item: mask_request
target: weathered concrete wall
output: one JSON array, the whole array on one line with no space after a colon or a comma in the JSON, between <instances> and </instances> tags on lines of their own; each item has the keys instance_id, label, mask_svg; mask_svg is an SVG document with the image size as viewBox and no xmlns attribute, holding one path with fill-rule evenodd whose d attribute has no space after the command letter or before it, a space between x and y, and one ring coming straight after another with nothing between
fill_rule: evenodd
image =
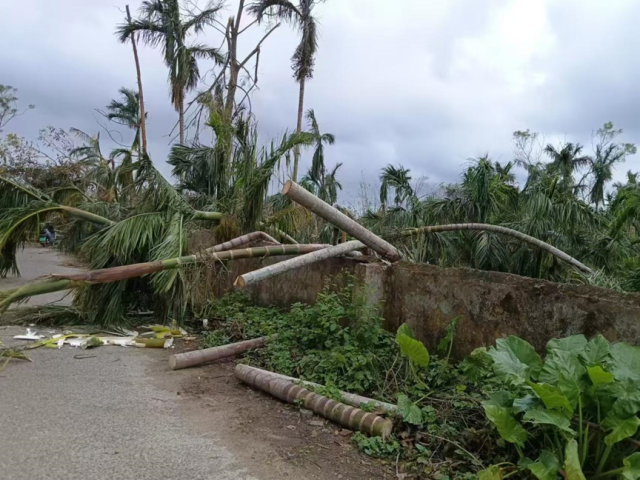
<instances>
[{"instance_id":1,"label":"weathered concrete wall","mask_svg":"<svg viewBox=\"0 0 640 480\"><path fill-rule=\"evenodd\" d=\"M554 283L501 273L455 268L445 269L428 265L395 264L389 267L381 265L359 265L355 273L374 287L368 290L372 301L381 301L387 328L394 330L402 323L408 323L431 351L443 336L446 327L455 316L461 316L454 343L454 353L458 358L466 355L476 347L490 345L498 338L510 335L516 335L527 340L537 349L543 351L548 339L580 333L590 337L600 333L610 340L622 340L640 344L640 294L623 294L602 288Z\"/></svg>"},{"instance_id":2,"label":"weathered concrete wall","mask_svg":"<svg viewBox=\"0 0 640 480\"><path fill-rule=\"evenodd\" d=\"M310 266L285 273L268 280L250 286L246 289L255 303L262 306L274 305L280 307L288 307L297 302L310 304L315 302L318 294L328 282L333 282L341 272L354 273L357 261L344 258L339 259L335 258L322 261ZM213 293L217 298L234 290L233 283L238 276L263 267L293 257L287 256L237 260L227 263L225 267L220 265L207 269L205 283L198 286L202 296L202 292Z\"/></svg>"}]
</instances>

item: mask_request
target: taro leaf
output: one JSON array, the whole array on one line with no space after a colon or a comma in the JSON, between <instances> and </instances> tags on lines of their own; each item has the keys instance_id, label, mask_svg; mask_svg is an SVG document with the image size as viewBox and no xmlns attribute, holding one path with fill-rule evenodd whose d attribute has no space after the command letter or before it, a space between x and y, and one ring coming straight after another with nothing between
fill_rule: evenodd
<instances>
[{"instance_id":1,"label":"taro leaf","mask_svg":"<svg viewBox=\"0 0 640 480\"><path fill-rule=\"evenodd\" d=\"M478 382L488 373L490 373L490 369L493 362L487 353L487 349L484 347L480 347L473 350L463 361L460 365L460 367L469 380L473 382Z\"/></svg>"},{"instance_id":2,"label":"taro leaf","mask_svg":"<svg viewBox=\"0 0 640 480\"><path fill-rule=\"evenodd\" d=\"M566 337L553 339L548 342L546 348L548 353L552 353L554 351L565 351L570 352L579 353L583 351L587 343L587 339L584 335L580 334Z\"/></svg>"},{"instance_id":3,"label":"taro leaf","mask_svg":"<svg viewBox=\"0 0 640 480\"><path fill-rule=\"evenodd\" d=\"M512 352L491 349L488 354L492 359L494 363L493 366L494 371L499 378L508 383L515 385L523 384L530 376L530 368L519 360Z\"/></svg>"},{"instance_id":4,"label":"taro leaf","mask_svg":"<svg viewBox=\"0 0 640 480\"><path fill-rule=\"evenodd\" d=\"M489 419L497 428L499 433L503 439L511 443L524 447L524 443L527 438L527 431L516 421L515 417L511 414L510 409L489 404L485 402L483 405L486 415Z\"/></svg>"},{"instance_id":5,"label":"taro leaf","mask_svg":"<svg viewBox=\"0 0 640 480\"><path fill-rule=\"evenodd\" d=\"M584 365L596 365L601 364L610 358L610 343L602 335L598 335L587 343L584 349L579 354L579 358Z\"/></svg>"},{"instance_id":6,"label":"taro leaf","mask_svg":"<svg viewBox=\"0 0 640 480\"><path fill-rule=\"evenodd\" d=\"M558 387L543 383L537 384L530 382L528 383L548 409L559 409L564 411L569 415L573 414L574 408L569 400Z\"/></svg>"},{"instance_id":7,"label":"taro leaf","mask_svg":"<svg viewBox=\"0 0 640 480\"><path fill-rule=\"evenodd\" d=\"M610 446L634 435L640 425L640 418L634 416L627 419L621 419L614 417L607 417L603 423L604 426L611 430L611 433L604 438L606 445Z\"/></svg>"},{"instance_id":8,"label":"taro leaf","mask_svg":"<svg viewBox=\"0 0 640 480\"><path fill-rule=\"evenodd\" d=\"M422 425L422 412L418 406L409 399L409 397L401 393L398 397L398 411L402 416L404 421L411 424L416 425Z\"/></svg>"},{"instance_id":9,"label":"taro leaf","mask_svg":"<svg viewBox=\"0 0 640 480\"><path fill-rule=\"evenodd\" d=\"M587 371L592 383L596 387L600 385L611 383L614 381L615 376L611 373L604 371L601 366L597 365L598 366L593 366L587 367Z\"/></svg>"},{"instance_id":10,"label":"taro leaf","mask_svg":"<svg viewBox=\"0 0 640 480\"><path fill-rule=\"evenodd\" d=\"M621 474L625 479L632 480L636 480L640 478L640 453L635 453L624 459L623 463L624 467Z\"/></svg>"},{"instance_id":11,"label":"taro leaf","mask_svg":"<svg viewBox=\"0 0 640 480\"><path fill-rule=\"evenodd\" d=\"M478 472L478 480L502 480L503 478L500 467L495 465L488 468Z\"/></svg>"},{"instance_id":12,"label":"taro leaf","mask_svg":"<svg viewBox=\"0 0 640 480\"><path fill-rule=\"evenodd\" d=\"M526 395L525 397L516 399L513 402L513 408L514 412L518 413L525 412L540 405L540 401L538 398L531 395Z\"/></svg>"},{"instance_id":13,"label":"taro leaf","mask_svg":"<svg viewBox=\"0 0 640 480\"><path fill-rule=\"evenodd\" d=\"M542 450L539 459L535 462L529 459L525 459L518 464L521 468L530 470L534 476L540 480L556 480L560 467L560 463L556 456L551 452L547 450Z\"/></svg>"},{"instance_id":14,"label":"taro leaf","mask_svg":"<svg viewBox=\"0 0 640 480\"><path fill-rule=\"evenodd\" d=\"M507 408L507 409L511 409L513 402L513 395L509 392L504 390L500 390L495 392L489 393L489 400L485 401L484 404Z\"/></svg>"},{"instance_id":15,"label":"taro leaf","mask_svg":"<svg viewBox=\"0 0 640 480\"><path fill-rule=\"evenodd\" d=\"M622 395L616 399L612 407L612 409L609 415L613 417L624 419L634 416L640 411L640 392L631 393L625 391Z\"/></svg>"},{"instance_id":16,"label":"taro leaf","mask_svg":"<svg viewBox=\"0 0 640 480\"><path fill-rule=\"evenodd\" d=\"M576 354L569 351L561 350L553 350L547 357L539 377L540 382L552 384L557 384L562 374L567 379L578 379L585 373L585 369L579 361Z\"/></svg>"},{"instance_id":17,"label":"taro leaf","mask_svg":"<svg viewBox=\"0 0 640 480\"><path fill-rule=\"evenodd\" d=\"M534 380L537 379L543 365L542 360L533 347L526 341L515 336L510 336L505 339L500 339L496 340L496 350L510 352L521 362L528 366L530 375Z\"/></svg>"},{"instance_id":18,"label":"taro leaf","mask_svg":"<svg viewBox=\"0 0 640 480\"><path fill-rule=\"evenodd\" d=\"M566 480L586 480L580 464L580 461L578 453L578 443L573 439L566 444L565 453L565 458L564 467Z\"/></svg>"},{"instance_id":19,"label":"taro leaf","mask_svg":"<svg viewBox=\"0 0 640 480\"><path fill-rule=\"evenodd\" d=\"M625 343L618 343L611 346L611 352L613 360L612 372L618 381L631 380L636 382L640 381L640 347L636 347Z\"/></svg>"},{"instance_id":20,"label":"taro leaf","mask_svg":"<svg viewBox=\"0 0 640 480\"><path fill-rule=\"evenodd\" d=\"M561 430L575 436L575 432L570 427L570 421L562 412L551 410L533 409L526 412L523 418L523 421L537 424L553 425Z\"/></svg>"},{"instance_id":21,"label":"taro leaf","mask_svg":"<svg viewBox=\"0 0 640 480\"><path fill-rule=\"evenodd\" d=\"M425 367L429 365L429 354L427 349L423 343L403 333L398 333L396 336L396 341L400 347L401 354L417 365Z\"/></svg>"},{"instance_id":22,"label":"taro leaf","mask_svg":"<svg viewBox=\"0 0 640 480\"><path fill-rule=\"evenodd\" d=\"M415 339L415 337L411 328L408 324L404 323L397 329L397 334L403 334L408 336L413 339Z\"/></svg>"}]
</instances>

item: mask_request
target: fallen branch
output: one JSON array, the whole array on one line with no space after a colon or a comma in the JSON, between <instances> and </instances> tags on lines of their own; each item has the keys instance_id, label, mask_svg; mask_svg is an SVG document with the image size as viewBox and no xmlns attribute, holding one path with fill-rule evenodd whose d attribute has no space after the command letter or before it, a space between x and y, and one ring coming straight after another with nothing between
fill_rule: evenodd
<instances>
[{"instance_id":1,"label":"fallen branch","mask_svg":"<svg viewBox=\"0 0 640 480\"><path fill-rule=\"evenodd\" d=\"M415 235L449 231L474 230L488 231L508 235L537 247L547 252L589 274L593 273L593 270L576 259L562 251L543 241L518 231L505 227L487 224L477 223L467 223L463 224L453 224L429 226L407 230L402 232L399 236L406 237Z\"/></svg>"},{"instance_id":2,"label":"fallen branch","mask_svg":"<svg viewBox=\"0 0 640 480\"><path fill-rule=\"evenodd\" d=\"M283 189L282 193L322 218L363 243L370 248L375 251L388 260L394 262L400 260L401 256L395 247L373 233L332 206L323 201L294 182L288 179Z\"/></svg>"},{"instance_id":3,"label":"fallen branch","mask_svg":"<svg viewBox=\"0 0 640 480\"><path fill-rule=\"evenodd\" d=\"M237 355L249 350L264 347L268 338L267 336L221 346L171 355L169 358L169 365L172 370L177 370L201 365L221 359Z\"/></svg>"},{"instance_id":4,"label":"fallen branch","mask_svg":"<svg viewBox=\"0 0 640 480\"><path fill-rule=\"evenodd\" d=\"M299 244L297 245L280 245L232 250L217 253L206 251L202 254L184 256L170 259L115 267L84 272L65 274L51 274L47 280L27 284L19 288L0 293L0 313L6 310L11 304L39 294L56 292L93 284L109 283L137 277L207 261L221 261L273 256L306 254L318 250L327 248L327 245L319 244Z\"/></svg>"},{"instance_id":5,"label":"fallen branch","mask_svg":"<svg viewBox=\"0 0 640 480\"><path fill-rule=\"evenodd\" d=\"M266 279L319 261L349 253L361 248L365 248L365 245L359 241L350 241L294 258L287 260L238 276L234 283L234 286L243 288Z\"/></svg>"},{"instance_id":6,"label":"fallen branch","mask_svg":"<svg viewBox=\"0 0 640 480\"><path fill-rule=\"evenodd\" d=\"M249 367L240 363L235 369L234 373L237 378L251 386L268 393L288 403L295 404L302 404L307 409L352 430L357 430L372 436L388 437L392 430L392 422L372 413L368 413L360 409L349 406L310 391L287 380L278 377L269 372Z\"/></svg>"}]
</instances>

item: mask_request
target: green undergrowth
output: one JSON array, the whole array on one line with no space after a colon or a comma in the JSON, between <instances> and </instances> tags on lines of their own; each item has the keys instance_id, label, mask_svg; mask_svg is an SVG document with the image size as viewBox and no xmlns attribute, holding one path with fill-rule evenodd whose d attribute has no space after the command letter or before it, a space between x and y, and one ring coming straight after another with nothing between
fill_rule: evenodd
<instances>
[{"instance_id":1,"label":"green undergrowth","mask_svg":"<svg viewBox=\"0 0 640 480\"><path fill-rule=\"evenodd\" d=\"M550 341L544 361L526 341L513 337L498 340L495 347L477 349L460 363L451 358L458 318L453 318L436 351L429 353L407 325L402 325L395 334L385 330L376 310L353 297L354 286L342 281L340 288L328 284L314 305L294 304L288 311L254 306L247 296L235 293L211 302L204 311L211 327L202 340L204 348L267 335L271 336L265 348L246 353L243 362L324 385L319 393L339 399L341 389L398 405L395 434L385 441L356 433L352 440L365 454L377 457L415 478L464 479L538 478L545 480L559 479L640 478L640 454L635 454L640 400L640 349L623 344L610 345L602 336L589 341L582 336Z\"/></svg>"}]
</instances>

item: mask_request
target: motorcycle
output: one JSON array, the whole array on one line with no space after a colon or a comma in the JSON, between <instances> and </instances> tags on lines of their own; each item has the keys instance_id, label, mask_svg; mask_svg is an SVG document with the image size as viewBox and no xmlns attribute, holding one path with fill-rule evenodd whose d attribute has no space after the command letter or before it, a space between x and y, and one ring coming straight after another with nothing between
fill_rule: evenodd
<instances>
[{"instance_id":1,"label":"motorcycle","mask_svg":"<svg viewBox=\"0 0 640 480\"><path fill-rule=\"evenodd\" d=\"M39 238L39 242L42 247L46 247L51 246L51 244L47 236L44 232L41 232Z\"/></svg>"}]
</instances>

